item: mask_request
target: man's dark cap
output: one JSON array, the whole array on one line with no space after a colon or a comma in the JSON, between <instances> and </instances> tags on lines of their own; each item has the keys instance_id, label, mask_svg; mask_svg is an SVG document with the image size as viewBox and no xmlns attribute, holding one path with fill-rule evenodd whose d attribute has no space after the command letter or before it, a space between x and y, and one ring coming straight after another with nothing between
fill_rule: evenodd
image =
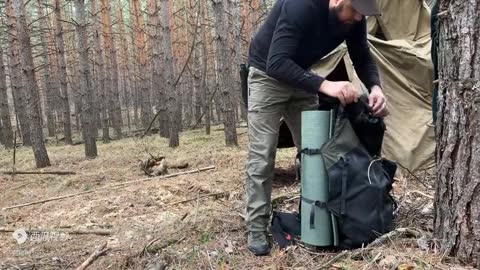
<instances>
[{"instance_id":1,"label":"man's dark cap","mask_svg":"<svg viewBox=\"0 0 480 270\"><path fill-rule=\"evenodd\" d=\"M361 14L365 16L369 16L380 15L380 12L376 0L351 0L352 5L355 10Z\"/></svg>"}]
</instances>

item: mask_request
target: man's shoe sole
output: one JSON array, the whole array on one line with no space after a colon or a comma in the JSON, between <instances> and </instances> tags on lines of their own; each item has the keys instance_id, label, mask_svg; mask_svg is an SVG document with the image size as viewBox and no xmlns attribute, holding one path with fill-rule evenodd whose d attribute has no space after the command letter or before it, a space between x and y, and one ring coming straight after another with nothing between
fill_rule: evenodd
<instances>
[{"instance_id":1,"label":"man's shoe sole","mask_svg":"<svg viewBox=\"0 0 480 270\"><path fill-rule=\"evenodd\" d=\"M265 256L269 254L270 253L270 249L268 246L264 251L263 249L261 250L251 247L248 247L249 250L256 256Z\"/></svg>"}]
</instances>

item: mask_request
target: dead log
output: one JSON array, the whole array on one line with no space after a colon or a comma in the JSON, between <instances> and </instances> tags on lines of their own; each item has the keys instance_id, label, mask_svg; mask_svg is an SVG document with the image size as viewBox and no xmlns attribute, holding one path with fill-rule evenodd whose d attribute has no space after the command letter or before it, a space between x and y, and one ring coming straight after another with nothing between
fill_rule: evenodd
<instances>
[{"instance_id":1,"label":"dead log","mask_svg":"<svg viewBox=\"0 0 480 270\"><path fill-rule=\"evenodd\" d=\"M105 254L109 249L108 247L107 249L107 244L105 241L105 243L98 247L96 249L80 266L75 269L78 270L83 270L87 268L90 265L98 258L101 256L105 255Z\"/></svg>"},{"instance_id":2,"label":"dead log","mask_svg":"<svg viewBox=\"0 0 480 270\"><path fill-rule=\"evenodd\" d=\"M146 174L144 175L153 176L158 176L163 175L168 173L168 169L183 169L188 168L189 164L185 162L183 163L173 164L169 164L164 156L155 156L150 154L150 158L146 160L140 162L139 166L141 170Z\"/></svg>"}]
</instances>

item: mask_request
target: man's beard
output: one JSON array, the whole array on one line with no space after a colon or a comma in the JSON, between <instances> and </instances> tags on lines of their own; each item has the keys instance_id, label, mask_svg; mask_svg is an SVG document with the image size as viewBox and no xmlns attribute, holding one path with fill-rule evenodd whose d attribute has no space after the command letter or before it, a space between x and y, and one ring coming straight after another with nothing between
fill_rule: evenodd
<instances>
[{"instance_id":1,"label":"man's beard","mask_svg":"<svg viewBox=\"0 0 480 270\"><path fill-rule=\"evenodd\" d=\"M341 38L345 38L349 33L353 25L354 24L350 24L346 23L340 21L339 16L339 15L343 8L343 5L338 5L340 6L334 7L329 9L329 17L328 19L330 32L336 37Z\"/></svg>"}]
</instances>

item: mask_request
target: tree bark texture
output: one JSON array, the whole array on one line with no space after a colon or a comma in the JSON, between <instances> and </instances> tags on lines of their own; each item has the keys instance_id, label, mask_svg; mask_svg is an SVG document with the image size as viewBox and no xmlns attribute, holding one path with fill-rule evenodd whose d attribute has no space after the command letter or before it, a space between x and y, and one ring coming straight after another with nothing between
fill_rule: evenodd
<instances>
[{"instance_id":1,"label":"tree bark texture","mask_svg":"<svg viewBox=\"0 0 480 270\"><path fill-rule=\"evenodd\" d=\"M49 50L48 41L47 35L49 31L48 22L48 18L45 14L44 10L46 6L46 0L37 0L37 8L39 20L40 32L40 39L42 50L43 63L44 67L43 70L43 74L46 98L46 102L45 113L47 117L47 124L48 136L53 137L55 136L56 128L55 112L56 110L55 102L55 98L58 94L58 88L57 81L54 77L53 62L51 58L51 54Z\"/></svg>"},{"instance_id":2,"label":"tree bark texture","mask_svg":"<svg viewBox=\"0 0 480 270\"><path fill-rule=\"evenodd\" d=\"M465 263L470 263L476 267L480 267L480 15L480 0L463 1L459 0L442 0L440 4L439 33L439 110L436 130L437 134L437 182L435 202L435 208L434 231L437 238L441 240L442 247L445 253L457 257Z\"/></svg>"},{"instance_id":3,"label":"tree bark texture","mask_svg":"<svg viewBox=\"0 0 480 270\"><path fill-rule=\"evenodd\" d=\"M145 38L145 31L144 18L142 12L140 0L132 0L133 16L132 20L134 21L135 37L135 42L137 57L138 72L137 76L137 80L140 87L140 91L139 95L140 103L141 114L140 115L142 126L143 128L147 128L153 116L150 98L150 90L147 77L144 71L148 63Z\"/></svg>"},{"instance_id":4,"label":"tree bark texture","mask_svg":"<svg viewBox=\"0 0 480 270\"><path fill-rule=\"evenodd\" d=\"M57 69L60 87L60 103L63 119L63 127L65 139L65 142L68 146L73 144L72 138L71 119L71 113L69 101L68 87L67 72L65 52L65 45L62 22L63 18L61 11L61 0L54 0L55 26L55 39L57 55L57 61L58 69Z\"/></svg>"},{"instance_id":5,"label":"tree bark texture","mask_svg":"<svg viewBox=\"0 0 480 270\"><path fill-rule=\"evenodd\" d=\"M95 50L95 63L97 72L95 74L95 85L96 95L99 100L98 100L96 109L100 112L102 131L102 137L104 143L110 143L109 115L113 115L108 113L109 107L109 98L107 86L108 79L106 75L105 66L105 57L103 48L102 43L103 35L97 30L99 26L97 15L98 11L97 6L97 0L90 0L91 8L93 15L93 28L95 29L93 34Z\"/></svg>"},{"instance_id":6,"label":"tree bark texture","mask_svg":"<svg viewBox=\"0 0 480 270\"><path fill-rule=\"evenodd\" d=\"M20 125L16 128L20 130L23 143L24 146L32 146L31 138L30 127L26 109L26 91L21 71L20 50L17 27L17 21L13 4L13 1L7 1L6 5L7 13L7 34L9 45L9 63L10 79L12 94L14 98L14 103L17 121Z\"/></svg>"},{"instance_id":7,"label":"tree bark texture","mask_svg":"<svg viewBox=\"0 0 480 270\"><path fill-rule=\"evenodd\" d=\"M42 168L50 166L50 162L44 141L44 137L41 123L42 121L40 109L40 100L39 91L36 79L35 68L34 64L28 27L25 15L25 8L23 0L15 0L14 3L15 12L17 17L17 23L20 48L21 52L20 56L22 72L25 80L27 103L27 112L30 128L32 147L34 154L37 168Z\"/></svg>"},{"instance_id":8,"label":"tree bark texture","mask_svg":"<svg viewBox=\"0 0 480 270\"><path fill-rule=\"evenodd\" d=\"M5 67L3 59L3 51L0 45L0 124L1 134L2 138L0 138L5 147L5 148L9 149L13 147L13 131L11 122L9 106L8 102L7 89L6 78Z\"/></svg>"},{"instance_id":9,"label":"tree bark texture","mask_svg":"<svg viewBox=\"0 0 480 270\"><path fill-rule=\"evenodd\" d=\"M225 5L226 0L217 0L212 1L215 20L215 28L216 32L215 41L215 56L217 60L217 71L218 81L217 86L219 88L221 108L221 112L223 115L223 119L225 134L225 141L227 146L233 146L238 145L237 135L235 121L235 106L233 90L231 75L231 64L229 51L228 34L228 18L226 18Z\"/></svg>"},{"instance_id":10,"label":"tree bark texture","mask_svg":"<svg viewBox=\"0 0 480 270\"><path fill-rule=\"evenodd\" d=\"M79 56L80 92L82 110L81 111L82 133L84 138L85 154L87 158L95 158L97 155L97 150L95 132L96 127L94 119L94 102L92 80L89 63L88 41L87 34L87 26L85 6L84 0L74 0L77 26L76 24L77 38L77 45Z\"/></svg>"},{"instance_id":11,"label":"tree bark texture","mask_svg":"<svg viewBox=\"0 0 480 270\"><path fill-rule=\"evenodd\" d=\"M179 144L179 134L177 120L177 105L176 88L174 84L174 68L172 46L171 39L170 16L170 6L169 0L161 0L161 6L162 18L161 22L163 31L163 42L164 40L163 48L164 64L166 65L165 70L165 87L167 99L167 103L169 134L169 147L177 147Z\"/></svg>"},{"instance_id":12,"label":"tree bark texture","mask_svg":"<svg viewBox=\"0 0 480 270\"><path fill-rule=\"evenodd\" d=\"M113 35L112 19L111 14L111 5L110 0L101 0L101 12L104 40L104 46L107 66L108 93L109 109L114 130L117 138L122 138L122 127L123 123L119 95L119 77L117 59L116 48Z\"/></svg>"}]
</instances>

